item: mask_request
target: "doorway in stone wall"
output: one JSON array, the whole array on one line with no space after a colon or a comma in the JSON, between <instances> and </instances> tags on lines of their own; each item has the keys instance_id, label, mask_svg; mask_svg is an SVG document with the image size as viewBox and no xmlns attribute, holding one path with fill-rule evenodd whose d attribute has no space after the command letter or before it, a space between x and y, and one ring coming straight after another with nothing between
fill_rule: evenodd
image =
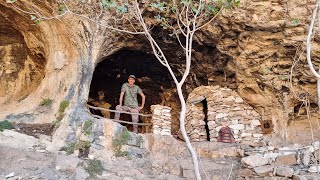
<instances>
[{"instance_id":1,"label":"doorway in stone wall","mask_svg":"<svg viewBox=\"0 0 320 180\"><path fill-rule=\"evenodd\" d=\"M208 123L208 118L207 120L208 116L208 107L207 100L205 99L201 101L203 108L204 117L205 129L206 133L207 141L210 141L210 133Z\"/></svg>"}]
</instances>

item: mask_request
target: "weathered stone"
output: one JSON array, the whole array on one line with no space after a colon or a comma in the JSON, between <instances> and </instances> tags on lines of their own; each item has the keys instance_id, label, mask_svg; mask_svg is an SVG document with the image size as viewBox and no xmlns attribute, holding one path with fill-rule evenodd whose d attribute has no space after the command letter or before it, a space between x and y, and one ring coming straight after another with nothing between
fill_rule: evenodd
<instances>
[{"instance_id":1,"label":"weathered stone","mask_svg":"<svg viewBox=\"0 0 320 180\"><path fill-rule=\"evenodd\" d=\"M268 159L264 157L260 154L256 154L254 155L248 156L241 159L241 162L252 167L262 166L268 164Z\"/></svg>"},{"instance_id":2,"label":"weathered stone","mask_svg":"<svg viewBox=\"0 0 320 180\"><path fill-rule=\"evenodd\" d=\"M82 180L86 179L90 176L86 170L85 170L81 167L77 167L75 173L75 180Z\"/></svg>"},{"instance_id":3,"label":"weathered stone","mask_svg":"<svg viewBox=\"0 0 320 180\"><path fill-rule=\"evenodd\" d=\"M279 155L276 159L275 164L279 166L283 165L288 166L295 165L297 162L295 154L291 154L287 155Z\"/></svg>"},{"instance_id":4,"label":"weathered stone","mask_svg":"<svg viewBox=\"0 0 320 180\"><path fill-rule=\"evenodd\" d=\"M253 176L253 173L251 169L245 168L247 169L241 169L239 172L239 176L244 177L249 177Z\"/></svg>"},{"instance_id":5,"label":"weathered stone","mask_svg":"<svg viewBox=\"0 0 320 180\"><path fill-rule=\"evenodd\" d=\"M183 169L183 177L189 179L195 179L195 175L193 170L185 169Z\"/></svg>"},{"instance_id":6,"label":"weathered stone","mask_svg":"<svg viewBox=\"0 0 320 180\"><path fill-rule=\"evenodd\" d=\"M77 166L79 162L79 158L72 156L62 155L58 155L56 158L55 164L55 168L60 171L69 173L73 173L76 169Z\"/></svg>"},{"instance_id":7,"label":"weathered stone","mask_svg":"<svg viewBox=\"0 0 320 180\"><path fill-rule=\"evenodd\" d=\"M6 130L6 129L2 132L0 132L0 144L3 146L15 148L24 149L33 149L33 146L39 144L39 140L32 136L31 136L24 134L19 133L11 130Z\"/></svg>"},{"instance_id":8,"label":"weathered stone","mask_svg":"<svg viewBox=\"0 0 320 180\"><path fill-rule=\"evenodd\" d=\"M293 175L292 180L308 180L305 176L301 175Z\"/></svg>"},{"instance_id":9,"label":"weathered stone","mask_svg":"<svg viewBox=\"0 0 320 180\"><path fill-rule=\"evenodd\" d=\"M253 137L258 138L263 137L263 134L253 134L252 133Z\"/></svg>"},{"instance_id":10,"label":"weathered stone","mask_svg":"<svg viewBox=\"0 0 320 180\"><path fill-rule=\"evenodd\" d=\"M259 166L254 168L254 171L259 175L265 175L265 174L273 172L274 166L268 165L264 165L266 166Z\"/></svg>"},{"instance_id":11,"label":"weathered stone","mask_svg":"<svg viewBox=\"0 0 320 180\"><path fill-rule=\"evenodd\" d=\"M319 166L314 165L312 166L307 170L310 172L320 172L320 166L318 165Z\"/></svg>"},{"instance_id":12,"label":"weathered stone","mask_svg":"<svg viewBox=\"0 0 320 180\"><path fill-rule=\"evenodd\" d=\"M311 158L311 152L308 150L310 149L306 150L303 154L302 159L302 163L307 166L308 165L309 165Z\"/></svg>"},{"instance_id":13,"label":"weathered stone","mask_svg":"<svg viewBox=\"0 0 320 180\"><path fill-rule=\"evenodd\" d=\"M252 120L251 122L252 126L260 126L261 124L259 120Z\"/></svg>"},{"instance_id":14,"label":"weathered stone","mask_svg":"<svg viewBox=\"0 0 320 180\"><path fill-rule=\"evenodd\" d=\"M244 102L242 98L240 97L236 97L235 99L235 103L243 103Z\"/></svg>"},{"instance_id":15,"label":"weathered stone","mask_svg":"<svg viewBox=\"0 0 320 180\"><path fill-rule=\"evenodd\" d=\"M285 167L277 167L276 169L276 173L278 176L291 177L292 177L292 176L294 172L293 168Z\"/></svg>"},{"instance_id":16,"label":"weathered stone","mask_svg":"<svg viewBox=\"0 0 320 180\"><path fill-rule=\"evenodd\" d=\"M217 118L223 118L228 116L228 114L226 113L218 113L215 118L219 119Z\"/></svg>"},{"instance_id":17,"label":"weathered stone","mask_svg":"<svg viewBox=\"0 0 320 180\"><path fill-rule=\"evenodd\" d=\"M276 159L280 154L278 153L266 153L265 152L264 157L270 159L270 161L275 161Z\"/></svg>"},{"instance_id":18,"label":"weathered stone","mask_svg":"<svg viewBox=\"0 0 320 180\"><path fill-rule=\"evenodd\" d=\"M240 130L245 129L245 126L242 124L234 124L236 125L231 125L229 126L230 128Z\"/></svg>"},{"instance_id":19,"label":"weathered stone","mask_svg":"<svg viewBox=\"0 0 320 180\"><path fill-rule=\"evenodd\" d=\"M251 137L253 135L250 133L241 133L240 136L241 138L246 137Z\"/></svg>"},{"instance_id":20,"label":"weathered stone","mask_svg":"<svg viewBox=\"0 0 320 180\"><path fill-rule=\"evenodd\" d=\"M122 171L118 171L117 173L122 176L125 177L125 176L130 177L134 178L132 179L137 179L141 180L144 179L145 176L138 170L136 169L127 169L129 170Z\"/></svg>"}]
</instances>

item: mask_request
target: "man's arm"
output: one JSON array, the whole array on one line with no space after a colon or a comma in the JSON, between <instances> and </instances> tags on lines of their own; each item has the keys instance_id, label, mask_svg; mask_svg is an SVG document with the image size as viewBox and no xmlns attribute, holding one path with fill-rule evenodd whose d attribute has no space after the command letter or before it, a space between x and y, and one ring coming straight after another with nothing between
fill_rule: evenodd
<instances>
[{"instance_id":1,"label":"man's arm","mask_svg":"<svg viewBox=\"0 0 320 180\"><path fill-rule=\"evenodd\" d=\"M123 96L124 96L124 92L123 91L120 93L119 104L121 106L122 106Z\"/></svg>"},{"instance_id":2,"label":"man's arm","mask_svg":"<svg viewBox=\"0 0 320 180\"><path fill-rule=\"evenodd\" d=\"M140 107L139 106L139 110L143 109L145 102L145 95L141 92L140 94L142 98L142 103Z\"/></svg>"}]
</instances>

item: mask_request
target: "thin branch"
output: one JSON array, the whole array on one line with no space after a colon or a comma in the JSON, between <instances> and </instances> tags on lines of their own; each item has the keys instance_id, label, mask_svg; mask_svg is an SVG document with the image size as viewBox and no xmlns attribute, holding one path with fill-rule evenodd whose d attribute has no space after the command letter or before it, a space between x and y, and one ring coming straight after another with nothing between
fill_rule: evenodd
<instances>
[{"instance_id":1,"label":"thin branch","mask_svg":"<svg viewBox=\"0 0 320 180\"><path fill-rule=\"evenodd\" d=\"M223 8L224 10L224 6L222 6L216 15L213 17L207 22L199 27L197 27L196 31L201 29L212 22L222 11Z\"/></svg>"},{"instance_id":2,"label":"thin branch","mask_svg":"<svg viewBox=\"0 0 320 180\"><path fill-rule=\"evenodd\" d=\"M308 34L307 39L307 61L310 69L314 76L316 76L319 80L320 76L314 68L313 65L311 58L311 37L313 33L314 22L316 17L317 11L319 7L319 0L317 0L316 3L315 7L313 12L311 21ZM319 89L318 90L319 92Z\"/></svg>"}]
</instances>

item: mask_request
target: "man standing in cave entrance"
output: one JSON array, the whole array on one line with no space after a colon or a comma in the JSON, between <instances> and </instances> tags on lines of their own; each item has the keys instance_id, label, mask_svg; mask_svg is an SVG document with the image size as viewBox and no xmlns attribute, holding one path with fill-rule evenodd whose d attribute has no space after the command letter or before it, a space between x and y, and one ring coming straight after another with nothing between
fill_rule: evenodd
<instances>
[{"instance_id":1,"label":"man standing in cave entrance","mask_svg":"<svg viewBox=\"0 0 320 180\"><path fill-rule=\"evenodd\" d=\"M139 113L140 110L143 109L145 102L145 96L142 91L140 87L136 85L135 84L136 77L134 75L130 75L128 78L128 83L124 83L122 86L120 96L119 103L120 104L116 106L116 110L119 111L124 111L134 113ZM139 119L139 118L138 114L132 114L132 122L137 123L138 123ZM141 106L138 106L138 103L137 94L140 94L142 98L142 102ZM138 125L133 125L133 132L138 133ZM115 119L119 121L120 116L120 112L116 112L115 115ZM122 106L123 96L124 98L124 106Z\"/></svg>"}]
</instances>

